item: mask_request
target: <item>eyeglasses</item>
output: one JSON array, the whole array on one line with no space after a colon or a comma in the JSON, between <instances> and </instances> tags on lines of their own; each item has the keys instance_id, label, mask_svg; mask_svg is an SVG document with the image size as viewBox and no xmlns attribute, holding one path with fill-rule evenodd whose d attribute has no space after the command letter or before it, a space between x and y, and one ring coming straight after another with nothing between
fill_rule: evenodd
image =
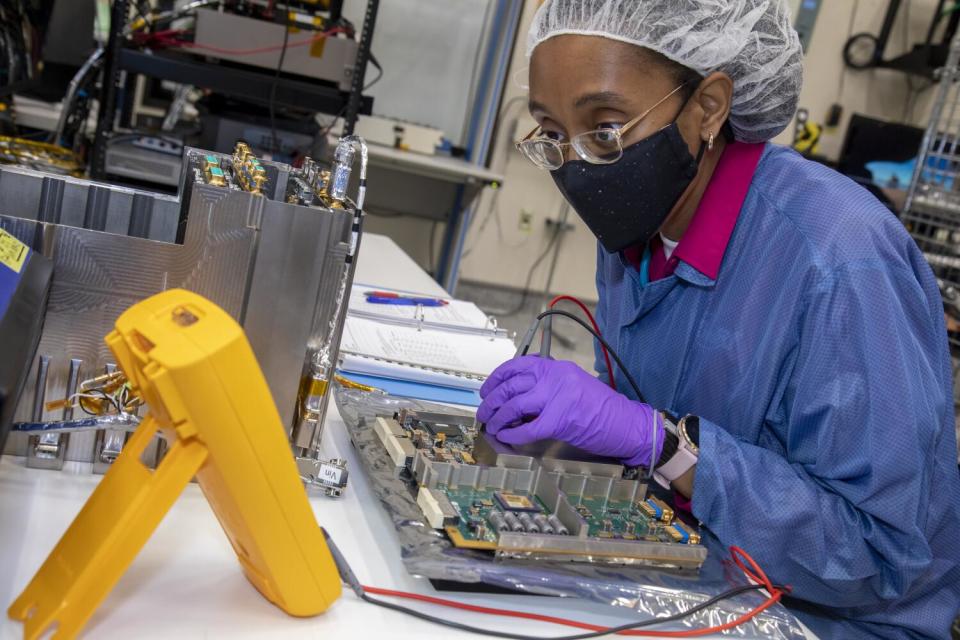
<instances>
[{"instance_id":1,"label":"eyeglasses","mask_svg":"<svg viewBox=\"0 0 960 640\"><path fill-rule=\"evenodd\" d=\"M629 131L653 111L682 89L686 84L681 84L654 105L618 129L609 128L590 131L576 135L568 142L560 142L543 136L533 137L541 129L539 125L520 141L516 143L516 147L527 159L540 168L552 171L560 168L565 163L567 147L572 147L580 158L589 163L604 165L616 163L623 156L623 138Z\"/></svg>"}]
</instances>

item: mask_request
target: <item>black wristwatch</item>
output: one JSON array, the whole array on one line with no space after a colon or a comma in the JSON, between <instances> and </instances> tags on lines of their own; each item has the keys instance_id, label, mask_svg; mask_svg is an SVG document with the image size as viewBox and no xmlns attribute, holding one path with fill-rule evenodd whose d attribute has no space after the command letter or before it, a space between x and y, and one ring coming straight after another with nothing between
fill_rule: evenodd
<instances>
[{"instance_id":1,"label":"black wristwatch","mask_svg":"<svg viewBox=\"0 0 960 640\"><path fill-rule=\"evenodd\" d=\"M683 475L698 462L699 454L699 417L690 415L678 420L672 414L662 413L663 419L665 439L661 455L654 470L654 477L664 488L670 488L671 483Z\"/></svg>"}]
</instances>

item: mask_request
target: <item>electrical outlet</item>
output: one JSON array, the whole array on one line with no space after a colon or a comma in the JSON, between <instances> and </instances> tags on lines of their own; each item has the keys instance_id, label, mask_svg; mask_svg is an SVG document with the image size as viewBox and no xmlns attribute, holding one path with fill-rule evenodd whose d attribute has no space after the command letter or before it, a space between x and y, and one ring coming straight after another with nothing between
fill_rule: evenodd
<instances>
[{"instance_id":1,"label":"electrical outlet","mask_svg":"<svg viewBox=\"0 0 960 640\"><path fill-rule=\"evenodd\" d=\"M518 226L519 230L525 233L530 233L532 229L533 217L533 213L524 209L520 211Z\"/></svg>"},{"instance_id":2,"label":"electrical outlet","mask_svg":"<svg viewBox=\"0 0 960 640\"><path fill-rule=\"evenodd\" d=\"M552 218L547 218L545 221L547 228L553 230L560 226L561 222ZM564 222L561 231L568 232L573 232L576 228L574 224L569 222Z\"/></svg>"}]
</instances>

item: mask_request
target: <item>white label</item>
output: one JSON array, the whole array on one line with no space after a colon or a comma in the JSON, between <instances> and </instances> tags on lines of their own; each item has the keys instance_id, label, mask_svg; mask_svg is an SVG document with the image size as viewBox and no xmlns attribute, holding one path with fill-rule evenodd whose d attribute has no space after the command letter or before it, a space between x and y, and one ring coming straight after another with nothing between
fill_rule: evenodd
<instances>
[{"instance_id":1,"label":"white label","mask_svg":"<svg viewBox=\"0 0 960 640\"><path fill-rule=\"evenodd\" d=\"M341 480L342 473L342 469L331 465L324 464L320 466L319 473L319 479L335 484L339 485Z\"/></svg>"}]
</instances>

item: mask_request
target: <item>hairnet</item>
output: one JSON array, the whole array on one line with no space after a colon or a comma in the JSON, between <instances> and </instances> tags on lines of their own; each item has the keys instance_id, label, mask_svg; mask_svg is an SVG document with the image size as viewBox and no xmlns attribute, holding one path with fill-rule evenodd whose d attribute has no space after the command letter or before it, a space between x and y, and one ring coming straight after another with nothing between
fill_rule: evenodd
<instances>
[{"instance_id":1,"label":"hairnet","mask_svg":"<svg viewBox=\"0 0 960 640\"><path fill-rule=\"evenodd\" d=\"M794 116L802 84L802 52L799 39L792 25L791 13L785 0L547 0L537 13L529 32L527 50L529 56L541 42L558 35L573 34L600 36L629 43L655 51L705 76L714 71L723 71L734 81L734 91L730 120L736 139L746 142L760 142L772 139L786 127Z\"/></svg>"}]
</instances>

